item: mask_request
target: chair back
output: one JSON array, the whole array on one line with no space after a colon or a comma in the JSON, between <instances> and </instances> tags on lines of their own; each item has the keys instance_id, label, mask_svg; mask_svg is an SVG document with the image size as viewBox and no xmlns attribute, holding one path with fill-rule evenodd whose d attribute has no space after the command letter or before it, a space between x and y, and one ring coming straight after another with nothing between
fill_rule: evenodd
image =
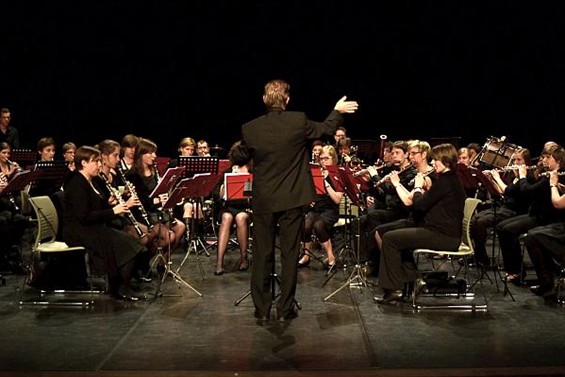
<instances>
[{"instance_id":1,"label":"chair back","mask_svg":"<svg viewBox=\"0 0 565 377\"><path fill-rule=\"evenodd\" d=\"M40 244L46 242L52 242L56 239L58 227L58 216L54 204L48 196L39 196L37 197L31 197L29 200L37 217L37 234L35 244L36 248Z\"/></svg>"},{"instance_id":2,"label":"chair back","mask_svg":"<svg viewBox=\"0 0 565 377\"><path fill-rule=\"evenodd\" d=\"M460 249L463 248L470 250L474 250L473 245L470 234L470 230L471 222L473 215L477 207L481 200L474 198L469 197L465 200L463 220L462 221L462 239Z\"/></svg>"}]
</instances>

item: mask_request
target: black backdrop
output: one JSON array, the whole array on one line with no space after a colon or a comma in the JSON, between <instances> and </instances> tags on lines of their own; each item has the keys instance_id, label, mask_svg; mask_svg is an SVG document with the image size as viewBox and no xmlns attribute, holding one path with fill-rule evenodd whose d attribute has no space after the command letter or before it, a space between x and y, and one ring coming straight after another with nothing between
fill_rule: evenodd
<instances>
[{"instance_id":1,"label":"black backdrop","mask_svg":"<svg viewBox=\"0 0 565 377\"><path fill-rule=\"evenodd\" d=\"M346 126L353 139L377 139L383 133L391 140L406 138L460 137L464 144L473 141L482 144L489 135L506 136L509 142L526 146L537 154L547 138L562 142L558 133L564 121L563 26L565 3L500 1L478 2L436 1L349 2L314 1L157 1L147 2L66 0L39 3L16 1L2 1L0 32L0 107L11 108L13 125L19 129L22 143L32 147L41 136L54 136L59 146L68 141L90 145L106 138L118 139L130 132L154 140L160 146L159 155L172 155L181 137L189 136L226 147L239 138L240 125L263 111L261 86L271 78L284 78L292 84L290 109L304 110L312 119L323 119L338 98L344 94L361 102L358 114L347 117Z\"/></svg>"}]
</instances>

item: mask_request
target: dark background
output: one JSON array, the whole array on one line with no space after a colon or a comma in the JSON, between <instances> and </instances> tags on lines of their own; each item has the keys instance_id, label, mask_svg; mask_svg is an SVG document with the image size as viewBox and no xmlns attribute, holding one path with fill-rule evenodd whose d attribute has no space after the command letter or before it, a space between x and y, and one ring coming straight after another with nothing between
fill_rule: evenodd
<instances>
[{"instance_id":1,"label":"dark background","mask_svg":"<svg viewBox=\"0 0 565 377\"><path fill-rule=\"evenodd\" d=\"M127 132L150 138L159 145L159 155L173 155L180 138L187 136L228 147L240 137L240 125L264 111L261 98L264 82L280 77L292 84L290 109L305 111L311 119L322 121L342 94L359 101L361 110L345 119L349 136L355 139L377 139L384 133L391 140L408 138L461 137L462 145L474 141L482 145L489 136L507 136L507 141L530 148L536 154L547 139L559 141L564 117L564 2L503 1L475 2L443 1L298 1L164 1L144 2L76 1L1 2L0 43L0 107L10 107L13 125L19 129L22 144L33 148L40 137L53 135L59 147L66 141L91 145L105 138L121 139Z\"/></svg>"}]
</instances>

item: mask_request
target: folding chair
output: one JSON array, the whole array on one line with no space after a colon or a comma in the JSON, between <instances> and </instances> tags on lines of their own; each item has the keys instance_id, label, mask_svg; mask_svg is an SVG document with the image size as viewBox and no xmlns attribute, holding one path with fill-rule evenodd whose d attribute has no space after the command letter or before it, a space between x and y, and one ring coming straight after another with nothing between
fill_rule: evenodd
<instances>
[{"instance_id":1,"label":"folding chair","mask_svg":"<svg viewBox=\"0 0 565 377\"><path fill-rule=\"evenodd\" d=\"M420 280L414 289L413 296L413 308L417 310L424 309L456 309L479 310L487 310L487 301L481 277L479 281L484 300L484 304L477 304L470 301L475 299L475 294L468 290L476 284L470 285L465 281L464 292L452 292L448 288L444 289L439 288L435 291L425 285L427 284L424 280ZM463 268L465 278L468 282L469 275L468 256L474 256L474 250L470 235L470 226L472 217L480 200L475 198L467 198L465 202L464 213L462 224L462 238L460 246L457 251L449 250L417 249L413 252L417 265L420 254L430 254L435 255L442 254L463 259L464 265L457 271L456 276L461 268ZM438 303L437 300L444 297L451 297L459 300L464 299L466 303L448 302ZM434 298L429 303L419 301L419 299L426 296ZM475 264L477 276L481 276L476 262Z\"/></svg>"},{"instance_id":2,"label":"folding chair","mask_svg":"<svg viewBox=\"0 0 565 377\"><path fill-rule=\"evenodd\" d=\"M67 253L79 253L84 258L85 264L85 270L88 265L87 252L84 247L69 247L66 243L56 240L59 223L58 216L54 204L48 196L29 197L30 203L36 215L37 223L37 233L35 241L32 247L30 270L28 277L25 279L24 284L33 283L36 278L34 266L45 257L56 256L61 256L65 253L72 255ZM76 300L72 301L48 300L47 293L60 294L92 294L100 292L92 290L92 281L89 274L91 285L91 290L81 290L77 291L58 289L48 290L38 286L40 293L40 297L36 299L18 301L20 305L54 305L77 306L88 306L93 304L92 296L90 300ZM24 290L22 286L22 294Z\"/></svg>"}]
</instances>

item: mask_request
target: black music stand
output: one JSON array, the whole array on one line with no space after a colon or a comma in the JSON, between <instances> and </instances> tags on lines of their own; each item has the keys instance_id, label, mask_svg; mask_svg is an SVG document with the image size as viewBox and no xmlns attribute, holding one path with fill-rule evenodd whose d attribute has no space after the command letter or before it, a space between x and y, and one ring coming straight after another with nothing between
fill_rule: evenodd
<instances>
[{"instance_id":1,"label":"black music stand","mask_svg":"<svg viewBox=\"0 0 565 377\"><path fill-rule=\"evenodd\" d=\"M12 215L13 216L19 209L13 197L13 193L20 192L25 189L25 187L33 181L40 175L43 174L39 171L28 171L17 172L14 176L9 182L0 195L7 195L14 208Z\"/></svg>"},{"instance_id":2,"label":"black music stand","mask_svg":"<svg viewBox=\"0 0 565 377\"><path fill-rule=\"evenodd\" d=\"M362 267L360 263L359 246L359 235L357 235L357 243L356 248L355 265L353 270L345 282L333 292L324 298L323 301L326 301L346 287L355 286L361 288L365 287L373 294L372 290L368 284ZM349 169L340 168L338 171L344 188L345 193L352 203L360 208L364 208L364 207L359 198L360 191L356 183L352 173Z\"/></svg>"},{"instance_id":3,"label":"black music stand","mask_svg":"<svg viewBox=\"0 0 565 377\"><path fill-rule=\"evenodd\" d=\"M218 157L211 157L189 156L179 156L178 161L178 166L185 168L185 173L183 177L189 177L195 174L204 173L210 173L214 175L218 175L219 161Z\"/></svg>"},{"instance_id":4,"label":"black music stand","mask_svg":"<svg viewBox=\"0 0 565 377\"><path fill-rule=\"evenodd\" d=\"M33 171L38 171L41 173L31 183L29 194L30 197L44 195L50 196L61 189L66 175L69 171L66 161L40 161L35 164Z\"/></svg>"},{"instance_id":5,"label":"black music stand","mask_svg":"<svg viewBox=\"0 0 565 377\"><path fill-rule=\"evenodd\" d=\"M167 257L163 256L162 250L157 254L153 264L157 263L157 261L162 260L166 269L163 272L163 276L158 280L158 284L156 290L155 296L157 297L162 295L161 287L168 275L172 276L175 281L183 284L194 291L198 296L202 297L203 295L181 277L179 273L180 267L175 271L173 270L171 257L170 242L169 243ZM169 210L173 208L178 202L178 200L182 200L182 196L178 198L176 194L175 196L175 191L172 192L174 193L170 195L168 199L163 205L162 210ZM160 222L158 226L163 226Z\"/></svg>"},{"instance_id":6,"label":"black music stand","mask_svg":"<svg viewBox=\"0 0 565 377\"><path fill-rule=\"evenodd\" d=\"M35 161L36 161L38 156L37 151L29 149L12 149L10 157L11 157L11 160L16 162L23 168L27 169L32 166Z\"/></svg>"},{"instance_id":7,"label":"black music stand","mask_svg":"<svg viewBox=\"0 0 565 377\"><path fill-rule=\"evenodd\" d=\"M198 174L191 178L184 178L179 184L184 186L183 194L183 198L192 198L195 202L195 214L200 210L199 203L202 197L209 196L221 179L221 175L206 173L208 174ZM208 256L210 255L206 247L201 234L198 234L198 228L196 225L196 221L193 221L193 228L190 233L190 241L184 258L177 270L178 272L180 270L190 254L192 249L198 256L198 246L201 246L203 250Z\"/></svg>"},{"instance_id":8,"label":"black music stand","mask_svg":"<svg viewBox=\"0 0 565 377\"><path fill-rule=\"evenodd\" d=\"M220 164L220 160L216 157L186 156L179 156L178 165L185 168L183 178L191 177L196 174L209 173L216 176L219 172L223 174L223 170L219 170ZM193 213L193 222L199 222L200 219L204 222L203 216L200 217L200 213L202 212L204 197L193 198L195 207ZM212 229L215 235L213 216L211 220ZM206 254L209 255L209 254L206 250ZM223 161L222 165L226 163Z\"/></svg>"}]
</instances>

